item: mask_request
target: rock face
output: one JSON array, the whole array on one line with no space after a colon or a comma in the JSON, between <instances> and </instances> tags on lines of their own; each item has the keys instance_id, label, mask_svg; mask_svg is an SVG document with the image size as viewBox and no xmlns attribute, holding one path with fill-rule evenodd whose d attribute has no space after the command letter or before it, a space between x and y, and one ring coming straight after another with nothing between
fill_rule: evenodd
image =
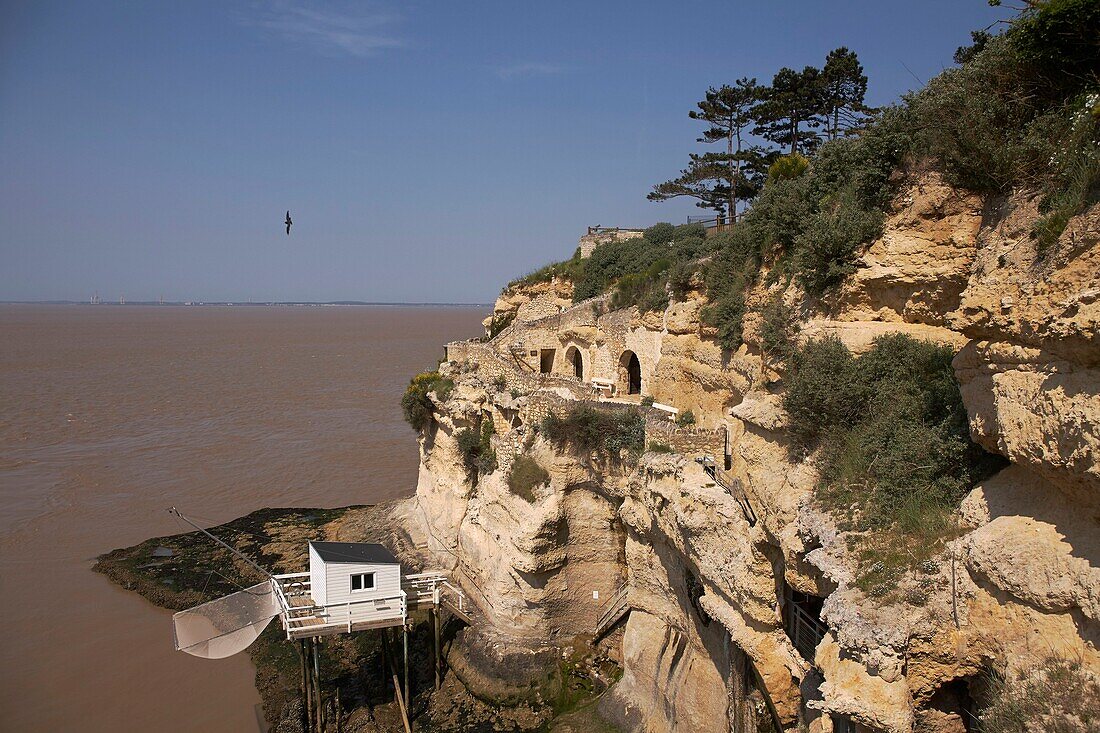
<instances>
[{"instance_id":1,"label":"rock face","mask_svg":"<svg viewBox=\"0 0 1100 733\"><path fill-rule=\"evenodd\" d=\"M964 730L989 669L1024 669L1052 650L1100 671L1100 343L1100 206L1073 219L1055 248L1038 254L1029 236L1037 202L1023 194L985 203L951 189L932 173L914 177L898 199L881 238L866 249L860 267L832 300L807 313L803 336L836 335L858 354L878 335L898 331L949 344L958 350L954 363L975 441L1011 462L968 495L959 513L967 529L922 568L920 601L869 597L853 584L856 564L841 530L809 503L817 478L812 462L791 458L777 386L782 378L762 359L747 318L745 347L724 354L700 320L701 292L671 304L663 314L612 311L601 299L577 306L567 304L572 288L556 281L505 291L494 313L516 312L514 324L489 344L455 345L442 369L457 382L422 442L418 493L399 510L412 544L426 561L452 567L483 613L478 646L495 650L464 661L491 676L494 664L508 669L517 690L576 635L593 634L609 599L623 592L627 613L612 629L625 674L601 702L601 712L625 729L643 731L752 731L766 725L827 731L841 719L882 731ZM638 403L642 393L698 420L690 429L647 415L648 440L667 443L673 452L647 452L637 461L554 446L536 429L545 414L594 396L593 379L615 385L618 401ZM455 435L492 419L498 470L475 478L464 470ZM509 467L519 453L537 460L551 478L526 498L508 488ZM629 353L639 361L640 394L632 394ZM713 475L692 459L712 457Z\"/></svg>"}]
</instances>

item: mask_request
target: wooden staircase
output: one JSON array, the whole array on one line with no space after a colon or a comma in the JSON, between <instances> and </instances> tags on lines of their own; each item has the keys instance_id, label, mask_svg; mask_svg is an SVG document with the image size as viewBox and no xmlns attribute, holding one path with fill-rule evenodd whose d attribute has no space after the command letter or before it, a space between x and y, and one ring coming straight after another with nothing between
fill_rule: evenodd
<instances>
[{"instance_id":1,"label":"wooden staircase","mask_svg":"<svg viewBox=\"0 0 1100 733\"><path fill-rule=\"evenodd\" d=\"M623 584L608 601L598 619L594 631L594 642L600 639L605 634L630 611L629 596L630 586Z\"/></svg>"},{"instance_id":2,"label":"wooden staircase","mask_svg":"<svg viewBox=\"0 0 1100 733\"><path fill-rule=\"evenodd\" d=\"M703 467L704 472L714 480L716 484L722 488L736 500L740 507L744 516L750 527L755 526L758 519L749 501L748 497L740 480L735 478L719 467L712 456L704 456L695 460Z\"/></svg>"}]
</instances>

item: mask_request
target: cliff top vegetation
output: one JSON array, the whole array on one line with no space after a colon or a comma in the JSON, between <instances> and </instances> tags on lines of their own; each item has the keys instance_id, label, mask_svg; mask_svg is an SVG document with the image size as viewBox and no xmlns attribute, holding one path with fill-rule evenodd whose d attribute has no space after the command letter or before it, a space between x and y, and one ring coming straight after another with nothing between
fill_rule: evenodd
<instances>
[{"instance_id":1,"label":"cliff top vegetation","mask_svg":"<svg viewBox=\"0 0 1100 733\"><path fill-rule=\"evenodd\" d=\"M520 286L557 277L572 280L576 302L611 290L615 308L636 305L643 310L662 309L667 302L666 287L681 298L698 272L710 304L705 318L718 329L723 346L735 350L740 344L745 289L758 281L765 265L771 279L793 281L812 299L827 294L853 272L859 251L878 236L905 170L931 165L959 188L995 196L1023 186L1040 194L1042 216L1033 233L1042 249L1055 241L1069 219L1099 199L1100 175L1100 5L1090 0L1035 0L1001 33L973 32L973 44L955 52L956 65L892 106L872 111L862 102L867 82L856 53L843 47L830 53L822 68L781 69L767 86L747 77L708 91L689 116L706 124L700 143L725 145L726 151L694 154L679 178L657 185L649 198L694 197L701 205L732 219L741 200L750 205L731 230L705 240L699 227L657 224L641 238L599 246L587 260L578 256L547 266L513 283Z\"/></svg>"}]
</instances>

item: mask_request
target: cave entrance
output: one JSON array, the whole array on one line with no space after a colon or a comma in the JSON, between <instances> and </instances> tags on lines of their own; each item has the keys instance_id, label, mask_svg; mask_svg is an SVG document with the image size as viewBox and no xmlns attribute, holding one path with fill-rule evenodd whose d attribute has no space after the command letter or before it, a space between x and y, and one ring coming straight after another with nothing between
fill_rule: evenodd
<instances>
[{"instance_id":1,"label":"cave entrance","mask_svg":"<svg viewBox=\"0 0 1100 733\"><path fill-rule=\"evenodd\" d=\"M627 350L621 356L619 362L619 377L620 387L619 392L627 394L640 394L642 390L642 383L640 362L637 356L633 351Z\"/></svg>"},{"instance_id":2,"label":"cave entrance","mask_svg":"<svg viewBox=\"0 0 1100 733\"><path fill-rule=\"evenodd\" d=\"M556 352L556 349L542 349L540 353L540 372L543 374L552 374Z\"/></svg>"},{"instance_id":3,"label":"cave entrance","mask_svg":"<svg viewBox=\"0 0 1100 733\"><path fill-rule=\"evenodd\" d=\"M574 376L579 380L583 380L584 376L583 359L580 350L574 346L570 346L566 352L566 359L571 364Z\"/></svg>"},{"instance_id":4,"label":"cave entrance","mask_svg":"<svg viewBox=\"0 0 1100 733\"><path fill-rule=\"evenodd\" d=\"M784 580L783 589L782 615L786 632L796 650L809 662L813 663L815 650L827 631L827 627L821 620L820 616L824 599L794 590Z\"/></svg>"},{"instance_id":5,"label":"cave entrance","mask_svg":"<svg viewBox=\"0 0 1100 733\"><path fill-rule=\"evenodd\" d=\"M979 708L976 699L988 699L988 683L984 684L981 676L955 678L941 685L929 700L926 711L918 711L917 720L927 717L934 720L938 729L963 733L980 730ZM989 680L990 676L986 675L984 679Z\"/></svg>"}]
</instances>

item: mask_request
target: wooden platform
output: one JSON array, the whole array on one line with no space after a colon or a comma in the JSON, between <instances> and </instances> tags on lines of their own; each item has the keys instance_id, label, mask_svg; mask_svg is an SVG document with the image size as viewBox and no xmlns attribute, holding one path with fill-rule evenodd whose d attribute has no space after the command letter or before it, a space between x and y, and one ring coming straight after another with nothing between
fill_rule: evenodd
<instances>
[{"instance_id":1,"label":"wooden platform","mask_svg":"<svg viewBox=\"0 0 1100 733\"><path fill-rule=\"evenodd\" d=\"M444 609L467 624L473 624L475 612L462 590L451 584L445 573L421 573L403 577L401 596L367 600L330 606L317 606L310 593L306 572L275 577L284 611L280 616L288 639L302 639L368 630L404 626L407 622L409 613L416 610Z\"/></svg>"}]
</instances>

